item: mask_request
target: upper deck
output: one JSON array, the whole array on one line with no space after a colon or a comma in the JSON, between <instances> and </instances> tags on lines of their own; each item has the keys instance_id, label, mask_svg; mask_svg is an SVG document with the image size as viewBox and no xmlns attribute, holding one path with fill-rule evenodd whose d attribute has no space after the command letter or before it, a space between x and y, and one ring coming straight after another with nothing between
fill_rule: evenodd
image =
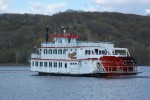
<instances>
[{"instance_id":1,"label":"upper deck","mask_svg":"<svg viewBox=\"0 0 150 100\"><path fill-rule=\"evenodd\" d=\"M60 58L65 59L71 59L67 56L72 54L76 55L76 59L96 58L100 58L99 57L104 55L107 56L126 56L130 55L127 48L116 48L112 42L105 42L93 41L95 42L87 41L89 42L83 41L78 41L76 40L80 37L78 35L70 33L66 33L66 30L63 29L61 33L57 34L51 34L50 37L52 39L50 43L48 40L48 35L46 34L46 41L42 43L40 48L37 48L39 52L37 55L35 54L32 55L33 58L52 59L56 59ZM47 28L46 32L47 33L48 33L48 29Z\"/></svg>"},{"instance_id":2,"label":"upper deck","mask_svg":"<svg viewBox=\"0 0 150 100\"><path fill-rule=\"evenodd\" d=\"M88 47L97 47L106 48L110 47L108 48L113 48L114 46L115 45L111 42L86 42L81 41L77 42L67 43L51 42L45 42L41 43L41 48L65 48L63 47L68 48L73 48Z\"/></svg>"}]
</instances>

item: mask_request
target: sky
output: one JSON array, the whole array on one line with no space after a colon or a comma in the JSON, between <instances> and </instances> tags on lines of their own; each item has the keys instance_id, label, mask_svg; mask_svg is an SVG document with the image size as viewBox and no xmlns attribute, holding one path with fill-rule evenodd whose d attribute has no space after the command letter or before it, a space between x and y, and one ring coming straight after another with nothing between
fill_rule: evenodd
<instances>
[{"instance_id":1,"label":"sky","mask_svg":"<svg viewBox=\"0 0 150 100\"><path fill-rule=\"evenodd\" d=\"M22 14L26 13L37 14L52 15L56 13L65 11L69 9L78 10L88 11L92 12L94 11L103 12L107 11L108 12L118 12L131 14L146 15L150 15L150 0L0 0L0 13L18 13Z\"/></svg>"}]
</instances>

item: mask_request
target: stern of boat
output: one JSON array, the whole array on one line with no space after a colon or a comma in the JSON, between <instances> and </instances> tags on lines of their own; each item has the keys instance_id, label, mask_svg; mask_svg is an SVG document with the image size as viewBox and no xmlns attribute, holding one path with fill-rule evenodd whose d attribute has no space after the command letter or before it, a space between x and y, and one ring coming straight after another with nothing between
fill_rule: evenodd
<instances>
[{"instance_id":1,"label":"stern of boat","mask_svg":"<svg viewBox=\"0 0 150 100\"><path fill-rule=\"evenodd\" d=\"M99 59L101 66L103 69L103 71L99 73L101 73L103 75L111 75L109 76L116 75L135 75L141 72L138 72L137 67L135 64L136 63L133 57L125 57L109 56L104 56Z\"/></svg>"}]
</instances>

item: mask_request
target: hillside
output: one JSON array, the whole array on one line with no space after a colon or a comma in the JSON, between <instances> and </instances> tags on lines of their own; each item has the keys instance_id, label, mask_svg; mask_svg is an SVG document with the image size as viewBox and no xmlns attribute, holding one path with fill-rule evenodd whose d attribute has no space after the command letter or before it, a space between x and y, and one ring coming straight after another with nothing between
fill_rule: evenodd
<instances>
[{"instance_id":1,"label":"hillside","mask_svg":"<svg viewBox=\"0 0 150 100\"><path fill-rule=\"evenodd\" d=\"M56 14L52 16L39 15L25 14L1 14L0 17L0 48L1 46L0 53L0 64L14 63L19 64L28 64L27 60L30 55L31 52L36 51L33 47L34 45L39 46L40 42L44 41L45 33L45 26L49 25L50 29L50 33L57 32L59 32L61 26L69 27L72 33L75 33L80 35L82 37L78 40L91 41L107 41L114 42L116 47L124 47L128 48L131 54L136 60L138 65L150 65L150 16L144 16L128 14L115 13L111 13L103 12L105 13L95 12L66 12L62 13Z\"/></svg>"}]
</instances>

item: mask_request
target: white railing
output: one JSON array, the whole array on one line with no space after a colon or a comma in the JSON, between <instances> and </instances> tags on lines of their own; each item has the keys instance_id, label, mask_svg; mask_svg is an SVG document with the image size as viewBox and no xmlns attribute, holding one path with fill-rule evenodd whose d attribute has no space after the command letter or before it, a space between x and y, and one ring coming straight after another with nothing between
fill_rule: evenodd
<instances>
[{"instance_id":1,"label":"white railing","mask_svg":"<svg viewBox=\"0 0 150 100\"><path fill-rule=\"evenodd\" d=\"M70 43L64 43L66 44L60 43L56 43L46 42L48 43L44 42L40 44L42 45L40 46L47 47L72 47L76 46L74 47L79 46L94 46L103 47L108 46L111 47L109 46L113 47L115 45L113 43L109 42L84 42Z\"/></svg>"},{"instance_id":2,"label":"white railing","mask_svg":"<svg viewBox=\"0 0 150 100\"><path fill-rule=\"evenodd\" d=\"M105 66L106 72L133 72L137 71L137 66L119 66L120 68L118 70L116 66L107 66L106 68Z\"/></svg>"}]
</instances>

